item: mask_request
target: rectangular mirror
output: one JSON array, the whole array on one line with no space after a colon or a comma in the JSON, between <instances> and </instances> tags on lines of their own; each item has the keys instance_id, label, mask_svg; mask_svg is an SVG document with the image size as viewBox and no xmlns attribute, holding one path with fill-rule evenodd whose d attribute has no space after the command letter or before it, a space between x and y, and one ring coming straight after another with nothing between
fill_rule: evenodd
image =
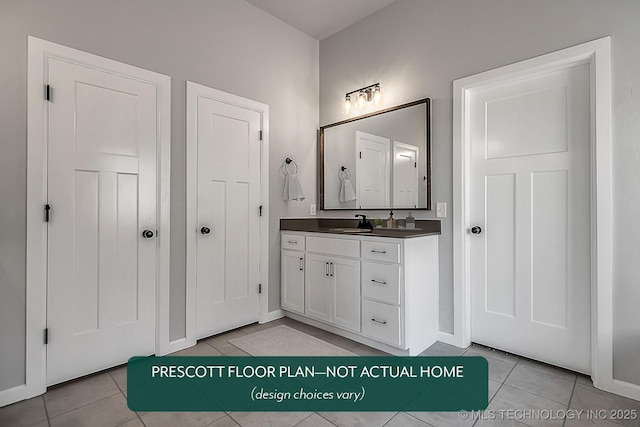
<instances>
[{"instance_id":1,"label":"rectangular mirror","mask_svg":"<svg viewBox=\"0 0 640 427\"><path fill-rule=\"evenodd\" d=\"M431 151L430 98L420 100L320 127L318 163L319 179L319 202L321 210L337 210L416 209L431 210Z\"/></svg>"}]
</instances>

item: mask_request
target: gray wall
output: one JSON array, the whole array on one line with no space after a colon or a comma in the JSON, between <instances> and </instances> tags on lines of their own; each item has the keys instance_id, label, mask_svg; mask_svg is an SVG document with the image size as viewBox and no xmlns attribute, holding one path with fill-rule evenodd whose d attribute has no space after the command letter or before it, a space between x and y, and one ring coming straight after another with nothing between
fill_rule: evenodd
<instances>
[{"instance_id":1,"label":"gray wall","mask_svg":"<svg viewBox=\"0 0 640 427\"><path fill-rule=\"evenodd\" d=\"M279 307L279 254L278 221L282 216L307 214L312 200L287 204L281 200L283 177L279 169L286 155L293 157L300 167L299 177L307 194L313 197L315 186L315 148L318 123L318 42L246 2L237 0L117 0L113 1L95 0L1 0L0 8L0 176L0 391L24 383L25 331L26 89L27 63L27 35L33 36L172 76L171 279L171 335L173 339L184 336L185 243L185 81L189 80L268 104L270 108L270 283L272 287L269 297L271 311Z\"/></svg>"},{"instance_id":2,"label":"gray wall","mask_svg":"<svg viewBox=\"0 0 640 427\"><path fill-rule=\"evenodd\" d=\"M637 356L640 352L640 244L640 167L640 54L640 3L636 0L481 0L399 0L389 6L320 43L320 124L324 125L344 119L339 106L344 93L379 81L385 92L386 107L426 97L433 99L433 200L447 202L449 215L443 222L443 233L440 245L440 326L442 331L453 332L452 273L452 80L606 36L612 36L613 99L614 237L614 378L640 385L640 372ZM433 217L435 212L417 215L418 218Z\"/></svg>"}]
</instances>

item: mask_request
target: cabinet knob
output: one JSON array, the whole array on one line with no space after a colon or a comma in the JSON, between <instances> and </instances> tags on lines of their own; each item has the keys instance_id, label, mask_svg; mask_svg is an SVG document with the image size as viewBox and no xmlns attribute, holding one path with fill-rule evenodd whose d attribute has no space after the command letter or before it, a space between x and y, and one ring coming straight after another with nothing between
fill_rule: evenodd
<instances>
[{"instance_id":1,"label":"cabinet knob","mask_svg":"<svg viewBox=\"0 0 640 427\"><path fill-rule=\"evenodd\" d=\"M472 234L477 235L481 234L482 232L482 228L478 225L474 226L470 230Z\"/></svg>"},{"instance_id":2,"label":"cabinet knob","mask_svg":"<svg viewBox=\"0 0 640 427\"><path fill-rule=\"evenodd\" d=\"M209 227L203 226L200 230L201 234L206 235L210 234L211 231Z\"/></svg>"}]
</instances>

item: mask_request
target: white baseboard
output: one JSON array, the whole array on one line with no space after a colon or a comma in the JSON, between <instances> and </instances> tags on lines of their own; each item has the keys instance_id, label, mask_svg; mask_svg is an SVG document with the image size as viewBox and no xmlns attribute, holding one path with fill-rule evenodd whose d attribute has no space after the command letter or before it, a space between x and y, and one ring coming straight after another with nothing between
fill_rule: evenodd
<instances>
[{"instance_id":1,"label":"white baseboard","mask_svg":"<svg viewBox=\"0 0 640 427\"><path fill-rule=\"evenodd\" d=\"M455 346L458 346L455 337L455 335L450 333L439 331L438 334L438 341L447 344Z\"/></svg>"},{"instance_id":2,"label":"white baseboard","mask_svg":"<svg viewBox=\"0 0 640 427\"><path fill-rule=\"evenodd\" d=\"M259 323L266 323L275 320L279 319L285 316L284 310L278 309L268 313L260 319Z\"/></svg>"},{"instance_id":3,"label":"white baseboard","mask_svg":"<svg viewBox=\"0 0 640 427\"><path fill-rule=\"evenodd\" d=\"M26 399L27 395L26 385L20 385L4 390L0 391L0 407L6 406Z\"/></svg>"},{"instance_id":4,"label":"white baseboard","mask_svg":"<svg viewBox=\"0 0 640 427\"><path fill-rule=\"evenodd\" d=\"M194 346L197 342L190 342L185 338L181 338L176 340L169 342L168 346L164 346L164 350L167 350L161 354L156 354L156 356L163 356L172 353Z\"/></svg>"},{"instance_id":5,"label":"white baseboard","mask_svg":"<svg viewBox=\"0 0 640 427\"><path fill-rule=\"evenodd\" d=\"M612 382L602 389L606 391L626 397L635 400L640 401L640 385L638 385L623 381L614 379L613 378Z\"/></svg>"}]
</instances>

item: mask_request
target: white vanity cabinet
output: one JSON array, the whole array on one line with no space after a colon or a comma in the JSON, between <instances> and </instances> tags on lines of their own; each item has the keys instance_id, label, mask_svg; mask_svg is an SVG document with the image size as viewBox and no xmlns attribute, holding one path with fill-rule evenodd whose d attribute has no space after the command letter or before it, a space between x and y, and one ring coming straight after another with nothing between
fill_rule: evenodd
<instances>
[{"instance_id":1,"label":"white vanity cabinet","mask_svg":"<svg viewBox=\"0 0 640 427\"><path fill-rule=\"evenodd\" d=\"M437 341L438 327L438 235L399 238L370 235L349 235L307 232L288 232L282 231L282 307L292 318L321 328L393 354L404 355L417 355ZM291 250L289 241L304 239L303 249L297 242L298 250ZM300 258L304 258L304 277L300 277L300 263ZM301 297L305 306L300 308Z\"/></svg>"},{"instance_id":2,"label":"white vanity cabinet","mask_svg":"<svg viewBox=\"0 0 640 427\"><path fill-rule=\"evenodd\" d=\"M360 278L359 241L320 237L307 236L307 269L305 277L305 315L356 332L360 332Z\"/></svg>"}]
</instances>

